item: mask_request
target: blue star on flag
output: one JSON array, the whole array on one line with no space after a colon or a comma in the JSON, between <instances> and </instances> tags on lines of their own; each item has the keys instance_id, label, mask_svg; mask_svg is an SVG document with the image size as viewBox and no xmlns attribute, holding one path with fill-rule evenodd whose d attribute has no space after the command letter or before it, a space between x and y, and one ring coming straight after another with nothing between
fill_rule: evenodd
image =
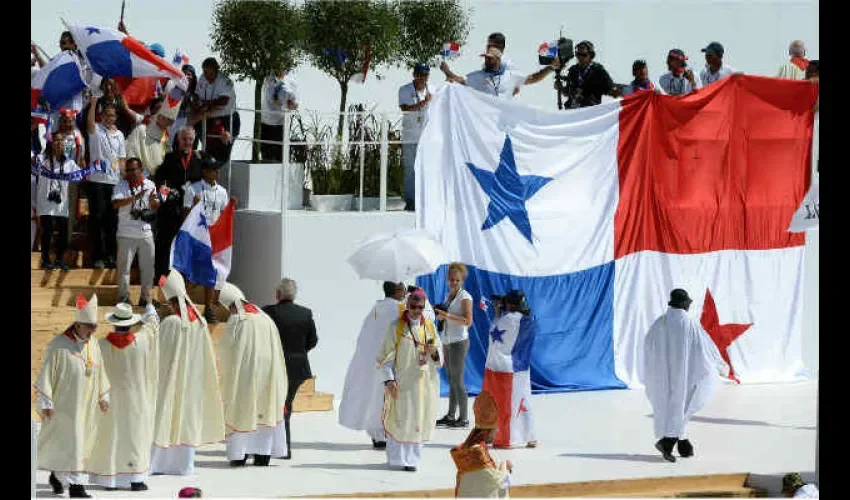
<instances>
[{"instance_id":1,"label":"blue star on flag","mask_svg":"<svg viewBox=\"0 0 850 500\"><path fill-rule=\"evenodd\" d=\"M199 227L209 227L207 223L206 219L203 213L202 212L199 216L198 228Z\"/></svg>"},{"instance_id":2,"label":"blue star on flag","mask_svg":"<svg viewBox=\"0 0 850 500\"><path fill-rule=\"evenodd\" d=\"M505 335L505 330L499 330L498 328L494 326L491 331L490 334L494 342L504 343L503 338L504 333Z\"/></svg>"},{"instance_id":3,"label":"blue star on flag","mask_svg":"<svg viewBox=\"0 0 850 500\"><path fill-rule=\"evenodd\" d=\"M478 182L484 192L489 196L488 215L481 229L486 230L494 226L507 217L524 237L533 245L531 224L529 220L525 202L534 196L539 190L553 179L546 177L532 175L520 176L517 170L510 137L506 135L498 166L494 172L481 169L469 162L465 163Z\"/></svg>"},{"instance_id":4,"label":"blue star on flag","mask_svg":"<svg viewBox=\"0 0 850 500\"><path fill-rule=\"evenodd\" d=\"M85 28L89 36L90 35L95 34L95 33L100 34L100 30L98 28L92 27L87 27Z\"/></svg>"}]
</instances>

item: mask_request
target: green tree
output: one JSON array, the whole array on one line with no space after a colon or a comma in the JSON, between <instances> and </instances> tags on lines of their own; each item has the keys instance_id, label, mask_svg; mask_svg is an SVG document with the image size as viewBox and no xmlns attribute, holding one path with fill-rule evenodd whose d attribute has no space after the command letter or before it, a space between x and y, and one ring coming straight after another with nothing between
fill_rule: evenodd
<instances>
[{"instance_id":1,"label":"green tree","mask_svg":"<svg viewBox=\"0 0 850 500\"><path fill-rule=\"evenodd\" d=\"M347 1L325 0L309 0L301 7L306 33L303 48L313 64L338 82L341 94L337 132L337 137L341 137L343 129L343 115L345 111L350 79L363 71L368 52L370 71L378 66L396 62L399 52L399 23L393 5L384 0L365 0Z\"/></svg>"},{"instance_id":2,"label":"green tree","mask_svg":"<svg viewBox=\"0 0 850 500\"><path fill-rule=\"evenodd\" d=\"M233 0L223 0L216 5L211 28L212 50L218 54L222 72L240 81L251 80L255 83L254 106L258 111L262 106L262 90L263 80L274 72L283 61L295 61L297 45L303 36L303 24L300 17L300 11L288 0L263 0L255 1ZM254 137L260 137L260 117L255 112L254 127ZM257 161L259 156L259 143L254 142L252 150L252 161Z\"/></svg>"},{"instance_id":3,"label":"green tree","mask_svg":"<svg viewBox=\"0 0 850 500\"><path fill-rule=\"evenodd\" d=\"M415 1L395 0L395 7L398 13L400 24L400 39L401 55L408 68L412 68L416 63L428 61L441 53L444 42L449 41L464 44L470 28L469 23L470 12L462 8L459 0L423 0Z\"/></svg>"}]
</instances>

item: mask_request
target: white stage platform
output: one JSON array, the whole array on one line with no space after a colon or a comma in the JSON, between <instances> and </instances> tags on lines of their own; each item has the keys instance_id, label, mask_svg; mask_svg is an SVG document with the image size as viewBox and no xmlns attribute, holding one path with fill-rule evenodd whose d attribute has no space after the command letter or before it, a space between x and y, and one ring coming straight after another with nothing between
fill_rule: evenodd
<instances>
[{"instance_id":1,"label":"white stage platform","mask_svg":"<svg viewBox=\"0 0 850 500\"><path fill-rule=\"evenodd\" d=\"M495 450L498 460L511 459L515 465L514 484L556 483L616 479L734 473L774 476L798 470L808 479L815 469L816 409L817 382L813 381L791 384L736 386L726 383L708 406L693 419L688 434L695 446L696 456L673 463L664 462L653 446L651 409L642 390L585 392L534 396L532 402L541 446L537 449ZM365 492L425 490L454 487L455 469L448 450L465 439L466 430L437 429L434 440L426 445L418 473L389 470L384 452L372 450L368 436L339 426L335 412L293 414L293 460L272 460L272 466L231 469L221 445L198 450L195 477L157 476L148 479L148 492L106 491L96 486L88 489L97 498L174 498L183 486L201 487L205 497L257 497L261 498ZM48 472L38 471L37 497L55 497L47 483ZM777 488L778 478L756 486ZM448 403L445 397L441 401L443 411Z\"/></svg>"}]
</instances>

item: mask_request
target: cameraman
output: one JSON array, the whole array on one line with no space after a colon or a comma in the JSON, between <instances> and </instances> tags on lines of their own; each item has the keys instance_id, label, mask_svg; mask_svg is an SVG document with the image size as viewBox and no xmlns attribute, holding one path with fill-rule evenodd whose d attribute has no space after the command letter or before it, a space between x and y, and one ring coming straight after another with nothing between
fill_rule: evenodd
<instances>
[{"instance_id":1,"label":"cameraman","mask_svg":"<svg viewBox=\"0 0 850 500\"><path fill-rule=\"evenodd\" d=\"M535 319L528 307L524 293L519 290L512 290L503 297L497 296L492 297L495 318L490 330L482 391L489 392L494 398L499 411L498 424L493 447L508 448L520 446L534 448L538 444L533 423L531 401L530 362L535 330Z\"/></svg>"},{"instance_id":2,"label":"cameraman","mask_svg":"<svg viewBox=\"0 0 850 500\"><path fill-rule=\"evenodd\" d=\"M618 97L620 93L619 89L614 83L604 66L594 61L596 55L594 45L589 41L580 41L575 48L575 56L578 62L568 69L566 77L562 77L567 81L559 87L561 92L567 99L565 109L593 106L601 103L602 94L614 97ZM555 89L559 88L557 81Z\"/></svg>"},{"instance_id":3,"label":"cameraman","mask_svg":"<svg viewBox=\"0 0 850 500\"><path fill-rule=\"evenodd\" d=\"M131 157L126 161L124 179L116 185L111 203L118 213L117 248L117 267L119 291L119 302L131 303L129 291L131 264L137 255L140 270L141 290L139 306L145 307L151 300L150 289L153 282L154 270L155 244L150 223L156 219L156 210L160 207L160 202L155 184L151 180L144 178L142 162L138 157Z\"/></svg>"}]
</instances>

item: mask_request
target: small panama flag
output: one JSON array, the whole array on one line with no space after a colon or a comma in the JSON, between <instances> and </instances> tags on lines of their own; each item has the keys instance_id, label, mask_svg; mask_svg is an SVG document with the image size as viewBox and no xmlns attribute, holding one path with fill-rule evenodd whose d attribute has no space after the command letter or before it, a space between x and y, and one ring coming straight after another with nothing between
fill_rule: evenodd
<instances>
[{"instance_id":1,"label":"small panama flag","mask_svg":"<svg viewBox=\"0 0 850 500\"><path fill-rule=\"evenodd\" d=\"M443 45L442 56L445 58L453 59L459 56L460 44L450 41L446 41Z\"/></svg>"},{"instance_id":2,"label":"small panama flag","mask_svg":"<svg viewBox=\"0 0 850 500\"><path fill-rule=\"evenodd\" d=\"M479 307L481 310L486 312L489 309L488 304L489 301L484 297L482 296L480 299L479 303Z\"/></svg>"},{"instance_id":3,"label":"small panama flag","mask_svg":"<svg viewBox=\"0 0 850 500\"><path fill-rule=\"evenodd\" d=\"M172 64L180 70L183 66L189 63L189 58L178 49L177 49L172 60Z\"/></svg>"},{"instance_id":4,"label":"small panama flag","mask_svg":"<svg viewBox=\"0 0 850 500\"><path fill-rule=\"evenodd\" d=\"M558 53L558 47L556 41L546 41L541 44L538 49L538 55L542 57L551 58L555 58Z\"/></svg>"}]
</instances>

